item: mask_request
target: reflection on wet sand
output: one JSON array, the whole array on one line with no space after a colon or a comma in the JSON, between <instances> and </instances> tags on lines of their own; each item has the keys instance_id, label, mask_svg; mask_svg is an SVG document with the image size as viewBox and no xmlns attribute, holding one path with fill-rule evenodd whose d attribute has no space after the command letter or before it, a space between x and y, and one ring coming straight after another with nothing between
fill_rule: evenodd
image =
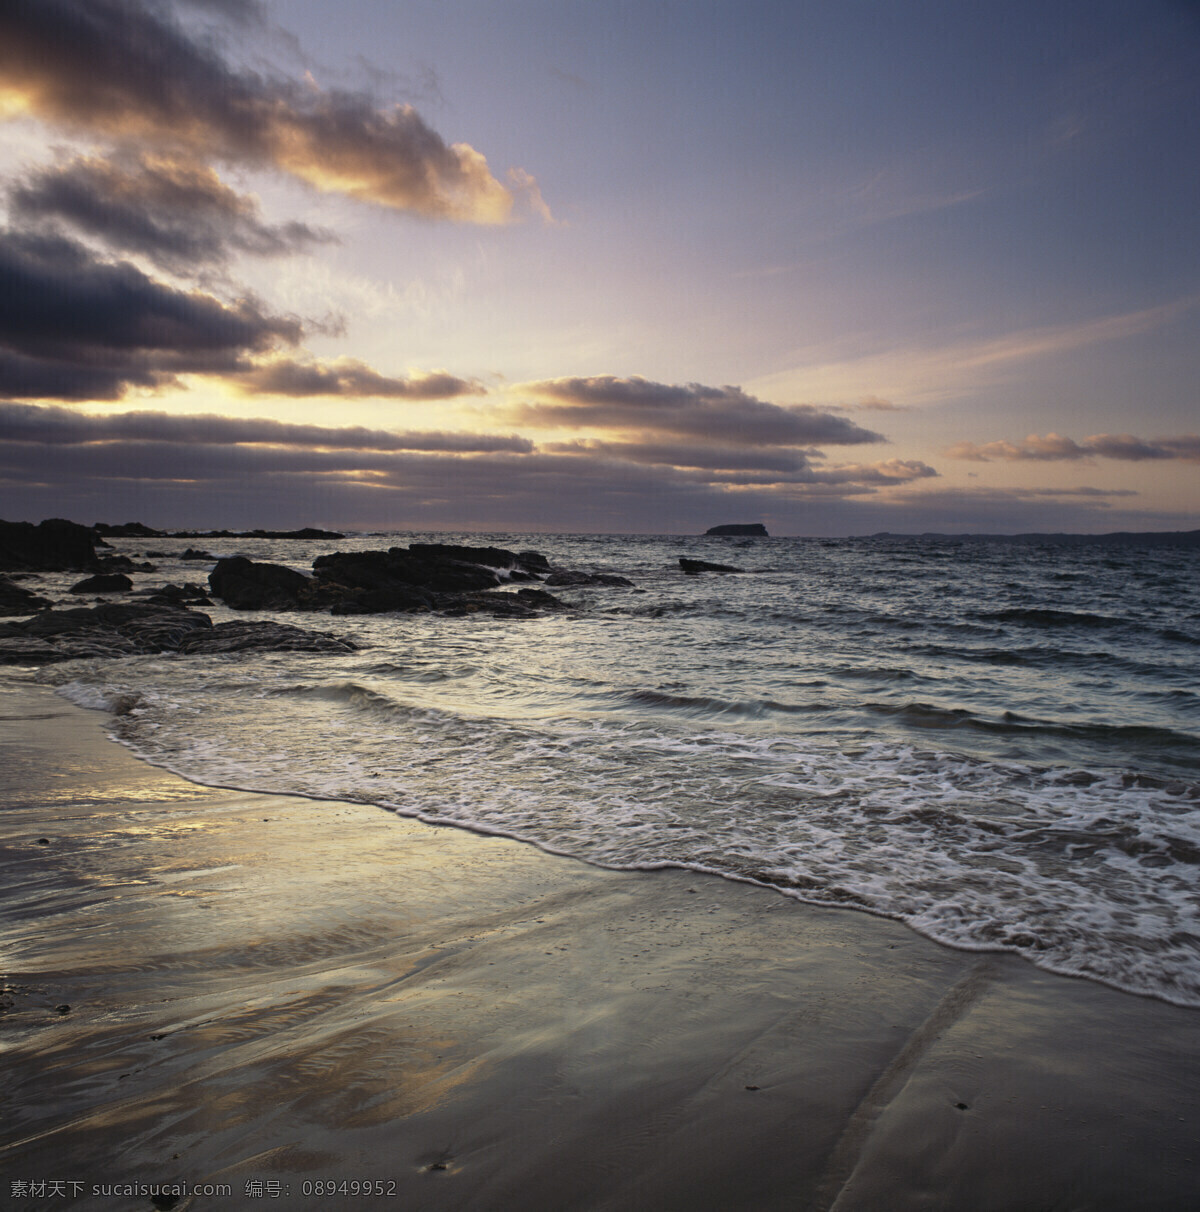
<instances>
[{"instance_id":1,"label":"reflection on wet sand","mask_svg":"<svg viewBox=\"0 0 1200 1212\"><path fill-rule=\"evenodd\" d=\"M1183 1207L1197 1180L1195 1013L1040 972L1013 956L948 951L887 920L800 905L772 892L679 871L616 874L507 841L430 827L365 806L197 788L140 763L102 737L96 716L69 708L33 723L32 711L56 699L30 688L31 715L2 741L9 778L3 815L4 1031L8 1053L0 1169L12 1178L233 1184L234 1201L190 1195L176 1207L239 1207L247 1182L278 1181L290 1208L330 1207L312 1183L377 1178L395 1184L395 1194L356 1198L354 1207L491 1208L874 1208ZM100 1195L73 1199L72 1208L114 1208Z\"/></svg>"}]
</instances>

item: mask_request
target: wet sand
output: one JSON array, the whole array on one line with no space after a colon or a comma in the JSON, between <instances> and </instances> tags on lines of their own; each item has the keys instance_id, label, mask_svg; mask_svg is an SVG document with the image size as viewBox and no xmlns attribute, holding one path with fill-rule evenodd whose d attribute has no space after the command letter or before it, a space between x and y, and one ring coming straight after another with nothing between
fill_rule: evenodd
<instances>
[{"instance_id":1,"label":"wet sand","mask_svg":"<svg viewBox=\"0 0 1200 1212\"><path fill-rule=\"evenodd\" d=\"M200 788L140 762L103 735L104 716L76 708L42 688L5 686L0 737L0 834L4 1073L0 1107L0 1204L14 1208L150 1209L151 1196L93 1194L112 1184L228 1184L230 1195L180 1195L174 1208L570 1209L842 1209L885 1210L1192 1209L1200 1181L1200 1013L1041 972L1012 956L952 952L889 920L798 904L770 891L682 872L610 873L511 842L405 820L366 806ZM70 1182L63 1196L14 1195L13 1182ZM323 1194L327 1184L368 1180L387 1194Z\"/></svg>"}]
</instances>

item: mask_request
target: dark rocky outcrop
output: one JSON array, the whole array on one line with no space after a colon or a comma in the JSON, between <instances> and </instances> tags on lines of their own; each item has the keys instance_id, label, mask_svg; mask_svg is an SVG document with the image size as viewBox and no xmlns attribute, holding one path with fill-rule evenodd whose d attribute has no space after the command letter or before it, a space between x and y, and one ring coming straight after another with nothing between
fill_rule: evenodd
<instances>
[{"instance_id":1,"label":"dark rocky outcrop","mask_svg":"<svg viewBox=\"0 0 1200 1212\"><path fill-rule=\"evenodd\" d=\"M723 524L710 528L705 532L706 536L717 536L770 537L764 525L760 523L752 523L750 524Z\"/></svg>"},{"instance_id":2,"label":"dark rocky outcrop","mask_svg":"<svg viewBox=\"0 0 1200 1212\"><path fill-rule=\"evenodd\" d=\"M530 579L550 571L550 565L543 555L532 551L517 553L493 547L475 547L446 544L417 544L409 545L408 552L418 559L440 562L446 561L479 565L509 573L510 580Z\"/></svg>"},{"instance_id":3,"label":"dark rocky outcrop","mask_svg":"<svg viewBox=\"0 0 1200 1212\"><path fill-rule=\"evenodd\" d=\"M550 565L546 557L535 551L524 551L516 553L517 559L522 567L539 575L550 571Z\"/></svg>"},{"instance_id":4,"label":"dark rocky outcrop","mask_svg":"<svg viewBox=\"0 0 1200 1212\"><path fill-rule=\"evenodd\" d=\"M312 578L283 566L234 557L219 560L208 580L213 594L235 610L262 610L326 611L340 615L433 611L467 614L483 611L524 617L539 609L553 609L561 605L553 596L540 591L527 591L524 597L507 593L489 594L517 572L532 580L536 553L525 553L520 557L501 549L456 547L452 545L417 544L408 549L392 548L386 551L339 552L317 557Z\"/></svg>"},{"instance_id":5,"label":"dark rocky outcrop","mask_svg":"<svg viewBox=\"0 0 1200 1212\"><path fill-rule=\"evenodd\" d=\"M219 557L204 550L191 547L188 547L178 558L182 560L206 562L217 561Z\"/></svg>"},{"instance_id":6,"label":"dark rocky outcrop","mask_svg":"<svg viewBox=\"0 0 1200 1212\"><path fill-rule=\"evenodd\" d=\"M382 591L398 588L416 588L432 593L470 592L493 588L502 582L494 566L446 555L434 545L416 545L412 550L395 547L385 551L338 553L319 557L313 562L314 574L323 584Z\"/></svg>"},{"instance_id":7,"label":"dark rocky outcrop","mask_svg":"<svg viewBox=\"0 0 1200 1212\"><path fill-rule=\"evenodd\" d=\"M183 605L210 605L211 601L202 585L188 582L181 586L170 583L150 591L146 596L146 600L153 603L178 606Z\"/></svg>"},{"instance_id":8,"label":"dark rocky outcrop","mask_svg":"<svg viewBox=\"0 0 1200 1212\"><path fill-rule=\"evenodd\" d=\"M0 616L7 617L30 615L41 609L50 606L50 602L6 577L0 574Z\"/></svg>"},{"instance_id":9,"label":"dark rocky outcrop","mask_svg":"<svg viewBox=\"0 0 1200 1212\"><path fill-rule=\"evenodd\" d=\"M210 630L198 631L185 639L179 650L186 655L255 651L281 651L290 650L339 653L354 651L356 646L350 642L326 632L310 631L285 624L266 621L238 620L216 625Z\"/></svg>"},{"instance_id":10,"label":"dark rocky outcrop","mask_svg":"<svg viewBox=\"0 0 1200 1212\"><path fill-rule=\"evenodd\" d=\"M436 600L435 607L440 613L453 618L477 614L486 614L511 619L532 619L547 610L559 610L568 609L567 605L543 590L523 588L514 593L481 592L473 594L443 595Z\"/></svg>"},{"instance_id":11,"label":"dark rocky outcrop","mask_svg":"<svg viewBox=\"0 0 1200 1212\"><path fill-rule=\"evenodd\" d=\"M597 573L564 570L551 573L545 580L547 587L587 587L598 586L621 587L632 587L634 583L622 576L614 574Z\"/></svg>"},{"instance_id":12,"label":"dark rocky outcrop","mask_svg":"<svg viewBox=\"0 0 1200 1212\"><path fill-rule=\"evenodd\" d=\"M102 573L88 578L72 586L69 591L74 594L127 592L131 589L133 584L130 578L121 573Z\"/></svg>"},{"instance_id":13,"label":"dark rocky outcrop","mask_svg":"<svg viewBox=\"0 0 1200 1212\"><path fill-rule=\"evenodd\" d=\"M90 608L45 611L24 622L0 623L0 664L46 663L84 657L111 657L169 652L185 654L253 650L353 651L355 645L324 632L310 632L280 624L233 622L214 628L208 614L154 603L111 603Z\"/></svg>"},{"instance_id":14,"label":"dark rocky outcrop","mask_svg":"<svg viewBox=\"0 0 1200 1212\"><path fill-rule=\"evenodd\" d=\"M138 571L143 572L155 570L155 565L148 563L137 563L127 556L117 554L115 555L103 555L98 558L99 570L106 573L129 572Z\"/></svg>"},{"instance_id":15,"label":"dark rocky outcrop","mask_svg":"<svg viewBox=\"0 0 1200 1212\"><path fill-rule=\"evenodd\" d=\"M112 537L164 537L165 532L151 528L137 522L128 522L123 524L115 525L103 523L96 523L92 528L95 533L105 538Z\"/></svg>"},{"instance_id":16,"label":"dark rocky outcrop","mask_svg":"<svg viewBox=\"0 0 1200 1212\"><path fill-rule=\"evenodd\" d=\"M194 612L142 603L107 603L95 607L45 611L24 622L0 624L0 663L41 663L84 657L103 657L177 651L189 632L212 627L208 616Z\"/></svg>"},{"instance_id":17,"label":"dark rocky outcrop","mask_svg":"<svg viewBox=\"0 0 1200 1212\"><path fill-rule=\"evenodd\" d=\"M219 559L209 576L209 584L213 594L234 610L288 610L307 609L312 596L313 578L281 565L253 562L243 556Z\"/></svg>"},{"instance_id":18,"label":"dark rocky outcrop","mask_svg":"<svg viewBox=\"0 0 1200 1212\"><path fill-rule=\"evenodd\" d=\"M95 549L97 542L102 542L90 528L61 519L49 519L38 524L0 521L0 569L40 571L98 571L99 565Z\"/></svg>"},{"instance_id":19,"label":"dark rocky outcrop","mask_svg":"<svg viewBox=\"0 0 1200 1212\"><path fill-rule=\"evenodd\" d=\"M678 561L683 572L690 575L695 575L703 572L734 573L745 571L742 568L681 557Z\"/></svg>"},{"instance_id":20,"label":"dark rocky outcrop","mask_svg":"<svg viewBox=\"0 0 1200 1212\"><path fill-rule=\"evenodd\" d=\"M227 530L164 532L155 532L162 537L194 539L232 538L284 539L307 540L333 540L345 538L345 534L313 528L303 528L298 530L284 531L256 529L249 531L234 532Z\"/></svg>"}]
</instances>

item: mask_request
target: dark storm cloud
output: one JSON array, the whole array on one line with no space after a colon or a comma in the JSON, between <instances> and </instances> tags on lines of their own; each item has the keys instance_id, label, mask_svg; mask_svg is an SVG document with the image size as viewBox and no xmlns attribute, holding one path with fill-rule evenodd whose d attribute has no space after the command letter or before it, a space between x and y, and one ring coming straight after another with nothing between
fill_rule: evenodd
<instances>
[{"instance_id":1,"label":"dark storm cloud","mask_svg":"<svg viewBox=\"0 0 1200 1212\"><path fill-rule=\"evenodd\" d=\"M1090 436L1079 442L1055 433L1044 436L1033 434L1018 442L1001 440L984 443L961 442L949 448L945 453L951 457L984 463L997 459L1008 461L1066 461L1088 459L1098 456L1127 461L1166 460L1200 461L1200 435L1190 434L1147 440L1128 434L1099 434Z\"/></svg>"},{"instance_id":2,"label":"dark storm cloud","mask_svg":"<svg viewBox=\"0 0 1200 1212\"><path fill-rule=\"evenodd\" d=\"M181 415L157 411L138 411L106 415L86 415L67 408L0 403L0 431L5 441L44 445L67 446L101 443L171 443L181 445L262 445L329 448L360 451L531 452L533 443L522 437L445 432L396 432L358 427L331 427L295 424L264 418L239 418L209 414ZM340 455L343 466L352 466Z\"/></svg>"},{"instance_id":3,"label":"dark storm cloud","mask_svg":"<svg viewBox=\"0 0 1200 1212\"><path fill-rule=\"evenodd\" d=\"M239 69L222 58L214 42L189 32L164 5L145 0L6 0L0 7L0 101L52 123L121 140L132 140L201 157L241 161L289 173L319 188L431 217L485 223L508 221L513 195L491 175L484 156L466 144L447 145L409 105L380 110L366 95L344 91L325 91ZM251 7L226 4L209 7L251 13Z\"/></svg>"},{"instance_id":4,"label":"dark storm cloud","mask_svg":"<svg viewBox=\"0 0 1200 1212\"><path fill-rule=\"evenodd\" d=\"M88 398L116 399L127 385L152 386L168 382L174 374L237 370L245 356L296 343L302 334L299 321L269 314L248 299L228 305L207 294L178 290L155 281L130 264L103 262L85 247L61 237L2 232L0 242L0 398L29 396L37 391L46 396L79 399L91 376Z\"/></svg>"},{"instance_id":5,"label":"dark storm cloud","mask_svg":"<svg viewBox=\"0 0 1200 1212\"><path fill-rule=\"evenodd\" d=\"M700 482L733 485L893 485L911 480L937 476L936 470L919 461L889 460L872 464L826 465L821 451L772 448L728 448L704 446L584 440L546 444L546 452L596 459L628 462L678 470L684 477Z\"/></svg>"},{"instance_id":6,"label":"dark storm cloud","mask_svg":"<svg viewBox=\"0 0 1200 1212\"><path fill-rule=\"evenodd\" d=\"M0 503L12 492L25 502L40 485L53 481L79 500L113 501L136 488L140 494L177 492L179 501L243 497L249 490L262 505L270 484L278 497L264 511L278 515L286 501L344 498L348 490L381 492L380 506L448 507L455 518L472 513L480 524L494 511L544 511L546 500L554 500L560 521L569 515L571 501L596 524L637 531L665 511L678 518L692 508L721 515L753 502L760 513L768 500L777 509L802 501L829 501L871 496L936 473L922 464L900 462L801 469L793 472L713 470L642 464L605 454L538 452L524 439L462 434L396 434L213 416L184 417L149 411L97 417L79 416L69 409L11 406L0 411Z\"/></svg>"},{"instance_id":7,"label":"dark storm cloud","mask_svg":"<svg viewBox=\"0 0 1200 1212\"><path fill-rule=\"evenodd\" d=\"M729 449L721 447L655 443L609 442L598 440L545 443L544 449L552 453L608 458L642 464L721 470L745 470L794 473L807 469L812 451L767 448Z\"/></svg>"},{"instance_id":8,"label":"dark storm cloud","mask_svg":"<svg viewBox=\"0 0 1200 1212\"><path fill-rule=\"evenodd\" d=\"M340 359L331 363L318 363L289 360L275 360L240 372L229 381L245 394L297 397L340 396L433 400L485 393L486 389L476 381L462 379L442 371L408 378L389 377L354 359Z\"/></svg>"},{"instance_id":9,"label":"dark storm cloud","mask_svg":"<svg viewBox=\"0 0 1200 1212\"><path fill-rule=\"evenodd\" d=\"M139 253L172 270L222 262L236 250L260 256L288 255L336 239L332 234L296 221L273 225L262 222L256 201L231 189L207 166L168 157L132 156L117 161L96 157L78 157L66 163L38 171L10 191L10 211L15 221L40 227L62 221L87 235L99 238L118 251Z\"/></svg>"},{"instance_id":10,"label":"dark storm cloud","mask_svg":"<svg viewBox=\"0 0 1200 1212\"><path fill-rule=\"evenodd\" d=\"M597 458L497 453L465 457L443 454L328 451L120 441L98 446L43 446L0 442L0 516L37 518L59 514L84 518L126 516L182 526L296 526L301 513L305 522L362 528L548 529L544 501L556 501L552 529L581 532L697 533L729 517L763 519L774 534L859 534L879 531L1083 529L1174 528L1191 522L1176 515L1117 513L1103 497L1066 490L1057 501L1042 490L933 490L892 481L892 489L819 483L764 488L700 482L681 472Z\"/></svg>"},{"instance_id":11,"label":"dark storm cloud","mask_svg":"<svg viewBox=\"0 0 1200 1212\"><path fill-rule=\"evenodd\" d=\"M153 388L170 381L171 374L137 367L129 363L117 367L77 365L51 358L43 359L28 357L0 348L0 399L11 398L113 401L119 399L130 386Z\"/></svg>"},{"instance_id":12,"label":"dark storm cloud","mask_svg":"<svg viewBox=\"0 0 1200 1212\"><path fill-rule=\"evenodd\" d=\"M885 438L842 417L803 404L786 407L758 400L735 386L711 387L700 384L668 385L634 377L601 376L586 378L565 378L520 384L518 389L539 401L516 406L512 415L521 422L551 428L602 428L677 435L704 442L727 443L742 446L796 446L822 443L836 445L882 442Z\"/></svg>"}]
</instances>

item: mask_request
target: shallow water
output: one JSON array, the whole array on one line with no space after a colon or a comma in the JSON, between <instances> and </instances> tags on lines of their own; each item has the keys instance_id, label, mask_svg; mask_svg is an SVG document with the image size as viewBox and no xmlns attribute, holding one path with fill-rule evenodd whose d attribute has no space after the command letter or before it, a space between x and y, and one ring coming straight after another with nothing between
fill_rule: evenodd
<instances>
[{"instance_id":1,"label":"shallow water","mask_svg":"<svg viewBox=\"0 0 1200 1212\"><path fill-rule=\"evenodd\" d=\"M457 536L455 541L541 551L557 566L625 574L637 587L554 590L576 609L530 621L403 615L362 617L270 616L351 637L361 650L340 656L293 653L74 661L38 673L79 704L113 710L112 734L143 757L202 783L366 802L424 819L517 838L614 868L681 866L769 884L807 901L856 907L904 920L926 935L961 948L1017 950L1041 966L1195 1006L1200 997L1200 551L930 539L821 540L492 535ZM308 567L320 553L440 539L407 533L319 543L206 539L207 550ZM168 558L134 582L202 580L211 566ZM745 574L686 576L677 569L680 555L737 565ZM117 550L183 552L186 541L114 540Z\"/></svg>"}]
</instances>

